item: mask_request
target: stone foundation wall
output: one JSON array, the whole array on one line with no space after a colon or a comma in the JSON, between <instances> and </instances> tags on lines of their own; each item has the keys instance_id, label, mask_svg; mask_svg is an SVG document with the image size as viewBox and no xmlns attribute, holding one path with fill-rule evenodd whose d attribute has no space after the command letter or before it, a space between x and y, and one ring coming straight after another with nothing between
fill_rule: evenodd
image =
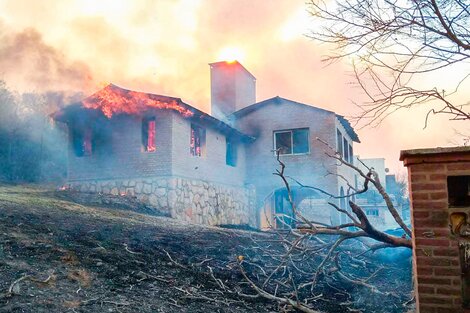
<instances>
[{"instance_id":1,"label":"stone foundation wall","mask_svg":"<svg viewBox=\"0 0 470 313\"><path fill-rule=\"evenodd\" d=\"M135 197L140 201L160 212L166 213L173 218L208 225L233 224L248 224L256 227L256 194L253 186L239 187L198 180L176 177L155 177L147 178L113 180L99 180L70 182L69 187L74 190L85 192L100 193Z\"/></svg>"}]
</instances>

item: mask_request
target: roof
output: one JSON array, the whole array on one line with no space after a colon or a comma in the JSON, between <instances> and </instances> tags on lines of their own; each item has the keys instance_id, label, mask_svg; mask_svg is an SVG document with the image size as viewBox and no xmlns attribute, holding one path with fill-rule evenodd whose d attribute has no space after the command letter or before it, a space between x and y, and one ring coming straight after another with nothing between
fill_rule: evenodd
<instances>
[{"instance_id":1,"label":"roof","mask_svg":"<svg viewBox=\"0 0 470 313\"><path fill-rule=\"evenodd\" d=\"M231 114L230 118L234 118L236 119L242 117L260 109L270 104L280 105L286 103L293 105L299 105L307 107L313 110L321 111L327 113L334 114L341 124L345 129L348 134L353 141L360 143L359 138L357 134L354 130L350 123L345 117L334 112L313 106L303 103L276 96L251 105L237 111Z\"/></svg>"},{"instance_id":2,"label":"roof","mask_svg":"<svg viewBox=\"0 0 470 313\"><path fill-rule=\"evenodd\" d=\"M96 116L105 116L109 118L116 114L129 114L127 115L141 114L148 110L159 109L171 110L175 111L184 117L204 122L225 134L229 134L251 142L254 138L242 133L224 122L184 102L179 98L129 90L110 83L107 86L79 102L69 105L51 115L55 120L67 123L77 114L85 110L94 112Z\"/></svg>"},{"instance_id":3,"label":"roof","mask_svg":"<svg viewBox=\"0 0 470 313\"><path fill-rule=\"evenodd\" d=\"M412 157L435 156L439 155L460 154L470 154L470 146L458 146L456 147L444 147L428 148L418 149L402 150L400 153L400 159L402 162L405 158Z\"/></svg>"}]
</instances>

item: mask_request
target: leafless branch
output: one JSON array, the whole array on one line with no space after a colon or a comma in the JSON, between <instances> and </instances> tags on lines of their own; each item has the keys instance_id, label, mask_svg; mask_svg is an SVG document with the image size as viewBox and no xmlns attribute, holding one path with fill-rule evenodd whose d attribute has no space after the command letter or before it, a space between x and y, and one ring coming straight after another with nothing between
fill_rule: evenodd
<instances>
[{"instance_id":1,"label":"leafless branch","mask_svg":"<svg viewBox=\"0 0 470 313\"><path fill-rule=\"evenodd\" d=\"M364 103L358 105L362 111L353 118L363 126L375 127L391 114L399 110L408 109L427 104L429 108L425 121L426 126L430 114L447 115L451 120L470 120L469 103L452 96L457 94L463 82L468 80L469 75L465 73L461 74L454 90L446 91L435 84L429 88L417 87L416 81L422 81L424 76L433 73L439 74L442 69L453 69L458 64L470 64L470 11L468 2L458 0L388 1L369 0L335 1L310 0L308 4L310 13L321 26L316 28L310 33L309 37L319 42L331 44L336 48L323 60L330 63L346 57L353 60L353 75L358 86L364 93L368 100Z\"/></svg>"}]
</instances>

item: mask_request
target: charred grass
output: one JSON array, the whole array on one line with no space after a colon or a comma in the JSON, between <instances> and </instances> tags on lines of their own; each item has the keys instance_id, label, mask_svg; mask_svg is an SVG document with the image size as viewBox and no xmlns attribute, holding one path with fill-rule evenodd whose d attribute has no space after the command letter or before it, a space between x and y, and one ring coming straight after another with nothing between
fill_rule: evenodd
<instances>
[{"instance_id":1,"label":"charred grass","mask_svg":"<svg viewBox=\"0 0 470 313\"><path fill-rule=\"evenodd\" d=\"M37 187L0 185L0 312L279 312L277 304L257 298L252 299L239 296L235 293L224 291L208 272L208 267L214 270L214 275L228 286L238 289L243 278L235 265L237 256L249 254L252 237L265 238L271 235L243 231L199 226L170 219L123 210L118 206L92 206L71 201L63 194ZM352 298L338 292L334 287L323 286L324 299L318 301L318 309L324 312L349 312L341 303L359 301L380 301L359 296ZM396 288L391 282L397 283L409 291L410 270L400 268L379 277L379 287ZM373 305L362 305L367 312L405 312L401 299L389 302L387 311L370 309ZM250 293L249 286L242 286L243 292Z\"/></svg>"}]
</instances>

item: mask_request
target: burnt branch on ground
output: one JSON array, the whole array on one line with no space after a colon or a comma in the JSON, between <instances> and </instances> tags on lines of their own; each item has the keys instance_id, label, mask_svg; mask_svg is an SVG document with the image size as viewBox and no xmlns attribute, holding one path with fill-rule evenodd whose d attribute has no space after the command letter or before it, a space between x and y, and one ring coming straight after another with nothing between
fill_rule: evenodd
<instances>
[{"instance_id":1,"label":"burnt branch on ground","mask_svg":"<svg viewBox=\"0 0 470 313\"><path fill-rule=\"evenodd\" d=\"M359 304L351 300L357 296L358 290L373 303L372 299L381 299L381 305L388 306L384 303L408 303L411 296L411 288L393 288L380 286L380 277L385 276L397 265L384 263L370 256L370 252L388 248L399 248L412 249L411 232L402 219L382 184L376 171L366 166L367 172L343 159L339 153L320 140L327 146L326 154L340 166L344 166L350 169L363 179L362 189L358 190L354 189L344 196L338 196L315 186L308 186L286 175L286 166L277 150L276 156L279 167L274 174L280 178L287 193L286 198L293 216L276 215L276 225L281 228L270 230L275 237L269 239L268 245L257 238L253 238L253 244L259 251L255 254L246 253L236 261L245 281L252 289L255 295L278 303L286 309L291 308L308 313L318 313L318 302L324 301L324 294L333 290L343 297L339 304L349 311L365 312L372 309L363 303ZM297 207L291 185L292 181L302 188L312 189L330 197L329 205L341 215L346 215L345 222L334 225L326 225L307 216ZM403 232L403 236L394 236L380 230L370 221L363 208L352 200L352 196L367 192L371 186L375 189L382 198L387 209ZM337 205L335 201L342 198L348 199L349 209ZM402 312L407 309L405 305L387 309L391 312Z\"/></svg>"}]
</instances>

